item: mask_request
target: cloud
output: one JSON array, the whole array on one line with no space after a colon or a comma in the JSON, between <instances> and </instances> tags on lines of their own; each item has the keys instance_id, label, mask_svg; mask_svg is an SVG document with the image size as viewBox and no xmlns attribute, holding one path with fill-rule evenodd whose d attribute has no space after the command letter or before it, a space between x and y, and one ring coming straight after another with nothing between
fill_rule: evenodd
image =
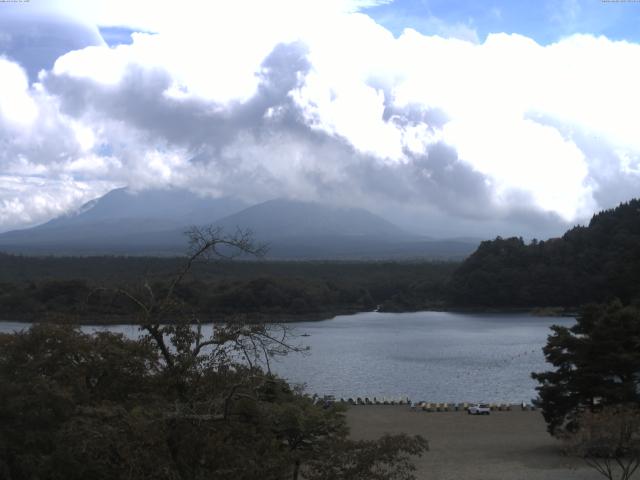
<instances>
[{"instance_id":1,"label":"cloud","mask_svg":"<svg viewBox=\"0 0 640 480\"><path fill-rule=\"evenodd\" d=\"M28 82L27 77L23 69L18 65L4 58L0 57L0 77L3 81L2 89L0 89L0 118L5 128L16 128L20 129L29 128L36 118L38 114L36 105L30 96L28 90Z\"/></svg>"},{"instance_id":2,"label":"cloud","mask_svg":"<svg viewBox=\"0 0 640 480\"><path fill-rule=\"evenodd\" d=\"M88 124L96 125L111 138L118 138L125 148L112 147L111 155L125 160L127 183L175 184L259 199L282 195L354 203L354 196L363 201L375 197L384 200L404 199L422 202L427 199L448 211L476 215L466 204L465 195L474 197L468 204L478 206L476 195L485 188L483 177L458 159L454 150L436 143L427 152L428 140L436 135L425 120L432 117L442 122L437 113L411 105L401 109L391 106L385 115L384 94L360 82L329 93L325 85L313 86L309 49L303 43L279 44L263 61L257 76L259 84L250 100L217 102L194 95L166 95L171 88L171 76L166 70L146 69L134 62L123 66L117 89L98 72L95 79L61 66L78 55L70 55L57 63L52 75L44 80L45 88L59 99L61 111ZM106 54L118 56L118 51L110 50ZM124 123L129 131L121 131ZM468 177L475 184L465 183ZM148 145L163 145L160 149Z\"/></svg>"},{"instance_id":3,"label":"cloud","mask_svg":"<svg viewBox=\"0 0 640 480\"><path fill-rule=\"evenodd\" d=\"M583 153L586 160L588 171L588 181L592 188L594 201L598 206L609 207L638 196L640 180L640 153L636 150L612 143L607 137L603 136L601 132L570 124L564 124L556 119L537 114L531 114L539 124L552 126L564 138L573 142Z\"/></svg>"},{"instance_id":4,"label":"cloud","mask_svg":"<svg viewBox=\"0 0 640 480\"><path fill-rule=\"evenodd\" d=\"M582 220L598 208L608 207L640 187L640 144L635 127L640 104L636 89L640 81L640 45L579 34L544 47L520 35L492 34L483 43L421 34L409 29L397 38L351 4L327 7L317 3L306 9L293 2L274 3L270 10L260 2L249 17L242 7L228 11L195 2L185 29L157 15L146 22L156 33L135 33L131 45L93 45L65 53L33 84L14 60L0 59L0 74L6 88L0 94L0 139L6 147L0 155L1 229L46 219L112 187L126 185L140 188L176 185L215 195L235 195L255 201L284 196L363 206L431 231L461 233L463 228L482 229L468 234L488 235L540 230L539 236L559 233L563 225ZM26 200L29 189L44 191L50 208ZM134 13L130 25L143 20ZM115 16L105 23L118 24Z\"/></svg>"},{"instance_id":5,"label":"cloud","mask_svg":"<svg viewBox=\"0 0 640 480\"><path fill-rule=\"evenodd\" d=\"M59 12L42 12L27 17L24 13L24 6L3 4L0 19L0 53L11 60L18 61L26 71L30 80L36 81L39 70L50 70L56 59L69 51L83 48L90 45L105 45L96 27L76 20L71 20Z\"/></svg>"},{"instance_id":6,"label":"cloud","mask_svg":"<svg viewBox=\"0 0 640 480\"><path fill-rule=\"evenodd\" d=\"M0 92L0 190L0 230L6 230L33 225L68 211L93 198L110 190L115 185L98 177L107 172L106 159L90 153L92 130L59 113L54 100L40 88L30 89L27 74L19 65L0 56L0 77L2 81Z\"/></svg>"},{"instance_id":7,"label":"cloud","mask_svg":"<svg viewBox=\"0 0 640 480\"><path fill-rule=\"evenodd\" d=\"M480 41L477 30L472 23L457 22L453 23L447 22L435 16L429 16L424 18L411 17L401 19L405 22L409 23L415 29L426 35L434 35L449 39L456 39L474 43L480 43Z\"/></svg>"},{"instance_id":8,"label":"cloud","mask_svg":"<svg viewBox=\"0 0 640 480\"><path fill-rule=\"evenodd\" d=\"M96 193L106 193L113 187L105 182L83 182L77 181L70 177L62 178L46 178L22 175L18 176L0 175L0 224L4 230L9 230L28 227L40 223L45 219L57 216L64 212L70 212L91 199L95 198Z\"/></svg>"}]
</instances>

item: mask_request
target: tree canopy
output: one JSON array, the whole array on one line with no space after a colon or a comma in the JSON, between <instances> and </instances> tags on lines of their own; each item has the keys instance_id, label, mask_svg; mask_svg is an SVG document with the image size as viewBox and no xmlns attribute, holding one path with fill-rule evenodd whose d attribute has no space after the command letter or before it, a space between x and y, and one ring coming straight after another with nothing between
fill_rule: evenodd
<instances>
[{"instance_id":1,"label":"tree canopy","mask_svg":"<svg viewBox=\"0 0 640 480\"><path fill-rule=\"evenodd\" d=\"M551 371L531 374L540 384L537 388L544 417L552 434L559 434L577 429L579 425L579 418L582 411L614 405L632 404L640 405L640 309L633 306L624 306L619 300L605 305L592 304L585 307L572 327L553 326L544 351L546 359L555 369Z\"/></svg>"},{"instance_id":2,"label":"tree canopy","mask_svg":"<svg viewBox=\"0 0 640 480\"><path fill-rule=\"evenodd\" d=\"M627 303L640 296L640 200L634 199L615 208L596 213L586 227L578 226L566 232L562 237L543 241L533 240L527 245L522 238L498 238L493 241L485 241L453 274L449 289L452 303L456 305L499 307L532 307L551 306L578 307L589 302L602 302L617 298Z\"/></svg>"},{"instance_id":3,"label":"tree canopy","mask_svg":"<svg viewBox=\"0 0 640 480\"><path fill-rule=\"evenodd\" d=\"M283 326L230 321L214 325L211 337L204 338L198 319L176 292L195 260L222 247L233 247L249 253L257 251L247 236L223 236L220 231L198 230L191 233L191 249L185 263L165 289L157 291L145 281L139 289L116 292L136 306L142 336L135 340L111 332L83 333L76 327L52 324L35 325L28 330L0 336L0 477L10 480L55 479L231 479L370 479L413 479L411 457L423 453L428 445L422 437L386 436L377 441L358 442L350 440L342 406L336 405L327 408L269 372L268 357L299 350Z\"/></svg>"}]
</instances>

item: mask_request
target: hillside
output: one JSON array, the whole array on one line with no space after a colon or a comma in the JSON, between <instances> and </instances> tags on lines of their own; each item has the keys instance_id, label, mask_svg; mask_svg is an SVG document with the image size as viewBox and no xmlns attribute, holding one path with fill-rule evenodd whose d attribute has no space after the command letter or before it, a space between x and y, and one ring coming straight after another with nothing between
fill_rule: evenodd
<instances>
[{"instance_id":1,"label":"hillside","mask_svg":"<svg viewBox=\"0 0 640 480\"><path fill-rule=\"evenodd\" d=\"M89 255L120 255L171 256L183 253L187 243L183 232L193 225L218 225L228 232L233 232L238 228L252 231L255 239L269 244L268 258L293 260L312 259L414 259L423 258L446 259L460 259L470 254L478 242L459 240L434 240L404 231L390 222L364 209L342 207L285 199L275 199L251 206L232 198L204 198L184 190L154 190L136 193L119 188L85 205L76 212L59 217L39 226L0 234L0 251L24 254Z\"/></svg>"},{"instance_id":2,"label":"hillside","mask_svg":"<svg viewBox=\"0 0 640 480\"><path fill-rule=\"evenodd\" d=\"M256 238L269 244L268 258L299 260L310 259L356 259L360 260L424 258L441 259L462 259L471 253L478 243L473 241L435 240L406 232L387 220L364 209L340 207L285 199L274 199L248 208L215 222L226 231L233 231L238 228L251 230Z\"/></svg>"},{"instance_id":3,"label":"hillside","mask_svg":"<svg viewBox=\"0 0 640 480\"><path fill-rule=\"evenodd\" d=\"M566 232L562 237L543 241L533 241L528 245L520 238L503 238L482 242L477 250L463 262L453 275L450 285L452 303L461 306L508 307L555 306L573 307L592 301L605 301L616 296L625 302L640 298L640 200L634 199L613 209L600 212L593 216L588 226L578 226Z\"/></svg>"},{"instance_id":4,"label":"hillside","mask_svg":"<svg viewBox=\"0 0 640 480\"><path fill-rule=\"evenodd\" d=\"M236 212L247 206L244 202L231 198L208 198L198 196L185 190L150 190L138 193L123 189L116 189L99 198L85 204L79 210L56 218L44 224L31 228L7 232L0 235L0 250L23 253L88 254L93 253L137 253L149 248L154 249L179 246L184 246L184 237L181 232L189 225L212 223L220 218Z\"/></svg>"},{"instance_id":5,"label":"hillside","mask_svg":"<svg viewBox=\"0 0 640 480\"><path fill-rule=\"evenodd\" d=\"M407 237L409 234L390 222L364 209L352 208L343 208L315 203L282 199L274 199L250 207L215 222L227 230L232 231L237 227L251 229L257 238L263 238L268 240L289 237L343 236L348 237Z\"/></svg>"}]
</instances>

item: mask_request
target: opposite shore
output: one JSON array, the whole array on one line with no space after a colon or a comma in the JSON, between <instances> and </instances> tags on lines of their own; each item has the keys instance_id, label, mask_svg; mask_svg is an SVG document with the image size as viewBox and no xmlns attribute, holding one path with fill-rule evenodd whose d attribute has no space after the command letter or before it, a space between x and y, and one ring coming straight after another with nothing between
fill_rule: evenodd
<instances>
[{"instance_id":1,"label":"opposite shore","mask_svg":"<svg viewBox=\"0 0 640 480\"><path fill-rule=\"evenodd\" d=\"M248 323L285 323L323 321L330 320L338 316L374 312L396 314L426 312L443 312L473 314L525 314L542 317L573 317L577 316L576 309L565 309L558 307L512 308L481 308L459 307L441 307L432 309L410 310L367 310L345 309L297 314L289 313L251 313L221 314L208 318L202 317L201 324L222 323L228 320L242 320ZM134 315L98 315L90 314L82 315L60 314L54 313L41 315L13 315L9 318L0 318L0 322L33 323L48 323L82 325L136 325L140 323Z\"/></svg>"}]
</instances>

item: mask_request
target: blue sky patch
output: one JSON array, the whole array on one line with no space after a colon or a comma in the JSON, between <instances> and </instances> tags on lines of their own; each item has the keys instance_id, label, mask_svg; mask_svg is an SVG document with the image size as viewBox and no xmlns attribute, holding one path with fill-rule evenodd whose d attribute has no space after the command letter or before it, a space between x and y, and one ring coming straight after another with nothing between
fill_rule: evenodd
<instances>
[{"instance_id":1,"label":"blue sky patch","mask_svg":"<svg viewBox=\"0 0 640 480\"><path fill-rule=\"evenodd\" d=\"M133 41L131 35L133 33L136 31L129 28L123 27L99 27L99 31L101 35L105 41L110 47L114 47L118 45L127 44L132 44Z\"/></svg>"},{"instance_id":2,"label":"blue sky patch","mask_svg":"<svg viewBox=\"0 0 640 480\"><path fill-rule=\"evenodd\" d=\"M398 0L389 4L368 8L363 11L398 36L404 28L412 28L424 34L437 35L470 39L473 31L478 41L483 42L488 34L497 32L516 33L527 36L542 44L554 43L564 37L577 33L604 35L613 40L640 41L640 3L630 1L620 2L597 0L526 0L516 1L500 0L479 2L471 0Z\"/></svg>"}]
</instances>

